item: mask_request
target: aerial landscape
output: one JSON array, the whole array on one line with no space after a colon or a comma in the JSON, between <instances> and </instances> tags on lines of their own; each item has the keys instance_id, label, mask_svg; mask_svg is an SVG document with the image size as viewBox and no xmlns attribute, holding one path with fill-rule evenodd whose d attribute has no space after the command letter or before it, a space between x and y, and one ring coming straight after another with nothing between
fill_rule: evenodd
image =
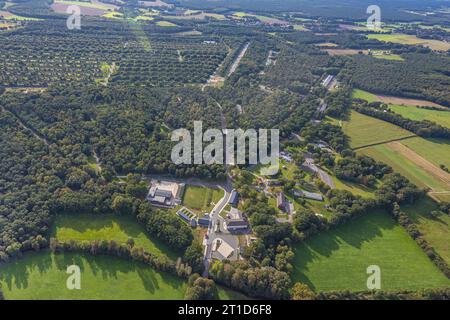
<instances>
[{"instance_id":1,"label":"aerial landscape","mask_svg":"<svg viewBox=\"0 0 450 320\"><path fill-rule=\"evenodd\" d=\"M246 300L315 300L450 300L450 2L443 0L159 0L0 0L0 300Z\"/></svg>"}]
</instances>

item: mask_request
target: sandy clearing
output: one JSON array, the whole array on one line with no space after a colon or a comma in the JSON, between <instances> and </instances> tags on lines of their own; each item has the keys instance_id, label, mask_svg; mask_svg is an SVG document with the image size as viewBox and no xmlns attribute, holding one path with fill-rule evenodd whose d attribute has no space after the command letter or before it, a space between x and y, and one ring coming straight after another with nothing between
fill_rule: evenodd
<instances>
[{"instance_id":1,"label":"sandy clearing","mask_svg":"<svg viewBox=\"0 0 450 320\"><path fill-rule=\"evenodd\" d=\"M401 142L395 141L387 144L391 149L400 153L406 158L410 160L434 177L445 183L450 189L450 174L444 171L437 166L432 163L404 145Z\"/></svg>"}]
</instances>

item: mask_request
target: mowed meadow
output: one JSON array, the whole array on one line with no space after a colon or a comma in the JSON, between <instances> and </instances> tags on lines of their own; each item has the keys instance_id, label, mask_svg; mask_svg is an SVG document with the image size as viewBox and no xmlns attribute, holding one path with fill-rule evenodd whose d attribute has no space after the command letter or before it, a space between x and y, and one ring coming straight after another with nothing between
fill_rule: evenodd
<instances>
[{"instance_id":1,"label":"mowed meadow","mask_svg":"<svg viewBox=\"0 0 450 320\"><path fill-rule=\"evenodd\" d=\"M392 167L394 171L403 175L419 187L427 188L436 193L435 199L446 200L450 197L450 174L441 169L440 166L450 167L450 143L442 139L425 139L394 124L352 111L349 120L339 122L345 134L349 136L351 147L361 154L371 157ZM366 91L355 89L353 93L353 98L363 99L369 102L380 101L389 104L391 100L398 102L399 97L378 96ZM427 105L427 101L408 99L404 99L404 103L422 105ZM418 108L411 105L404 108L415 108L425 112L434 111ZM435 111L444 114L450 113L445 111ZM404 107L397 105L389 105L389 107Z\"/></svg>"},{"instance_id":2,"label":"mowed meadow","mask_svg":"<svg viewBox=\"0 0 450 320\"><path fill-rule=\"evenodd\" d=\"M438 212L438 208L437 203L427 196L413 205L402 206L402 210L407 214L414 224L416 224L423 237L446 262L446 263L450 265L450 216L442 213ZM434 216L430 213L434 211Z\"/></svg>"},{"instance_id":3,"label":"mowed meadow","mask_svg":"<svg viewBox=\"0 0 450 320\"><path fill-rule=\"evenodd\" d=\"M23 258L0 266L0 283L6 299L11 300L183 300L187 286L186 280L167 273L157 271L143 264L108 256L92 256L84 254L70 253L63 253L55 254L48 251L43 251L35 253L27 253ZM78 265L81 270L81 290L68 290L66 283L69 276L66 272L69 265ZM218 299L225 300L248 299L246 296L237 292L218 286Z\"/></svg>"},{"instance_id":4,"label":"mowed meadow","mask_svg":"<svg viewBox=\"0 0 450 320\"><path fill-rule=\"evenodd\" d=\"M381 290L418 290L426 288L436 288L450 285L450 281L429 259L418 245L409 236L403 228L399 225L386 213L382 211L374 211L329 231L314 236L295 248L295 255L293 280L308 284L314 291L325 291L340 290L361 291L368 290L366 285L368 276L366 269L371 265L378 265L381 270Z\"/></svg>"},{"instance_id":5,"label":"mowed meadow","mask_svg":"<svg viewBox=\"0 0 450 320\"><path fill-rule=\"evenodd\" d=\"M71 299L127 299L183 299L186 288L186 284L182 279L166 273L158 272L147 266L127 260L106 256L91 256L83 254L68 253L54 254L47 251L26 254L23 258L0 267L0 281L5 296L7 300L26 299L56 299L60 300ZM70 265L78 265L81 270L81 290L69 290L65 284L69 275L65 272Z\"/></svg>"},{"instance_id":6,"label":"mowed meadow","mask_svg":"<svg viewBox=\"0 0 450 320\"><path fill-rule=\"evenodd\" d=\"M408 131L384 121L368 116L362 114L352 110L349 121L342 121L342 126L344 133L350 137L350 143L352 148L359 148L405 138L414 136L414 134Z\"/></svg>"},{"instance_id":7,"label":"mowed meadow","mask_svg":"<svg viewBox=\"0 0 450 320\"><path fill-rule=\"evenodd\" d=\"M414 106L396 105L390 105L389 108L392 111L399 114L405 118L412 120L421 121L426 120L434 122L440 125L445 127L450 128L450 109L435 110L431 110Z\"/></svg>"},{"instance_id":8,"label":"mowed meadow","mask_svg":"<svg viewBox=\"0 0 450 320\"><path fill-rule=\"evenodd\" d=\"M143 226L137 223L132 217L111 214L103 215L79 214L77 215L63 215L57 216L51 232L51 236L61 241L78 240L76 241L113 240L120 244L125 244L129 239L133 239L136 247L141 247L148 252L157 255L165 255L172 259L176 259L177 257L182 255L182 253L176 252L156 238L148 235Z\"/></svg>"},{"instance_id":9,"label":"mowed meadow","mask_svg":"<svg viewBox=\"0 0 450 320\"><path fill-rule=\"evenodd\" d=\"M114 299L112 300L131 299L144 300L183 299L187 285L185 280L168 273L158 271L144 264L116 257L106 256L94 256L76 253L63 253L55 254L46 250L40 252L26 253L22 258L0 266L0 282L5 297L12 300L21 299L56 299L60 300L71 299L93 300ZM61 215L56 217L50 236L62 241L76 240L80 241L113 240L122 245L132 238L136 247L142 247L145 251L158 255L164 255L174 260L183 254L174 251L160 241L148 235L142 226L130 217L110 214L102 215L78 214L80 215ZM68 290L66 286L67 275L66 270L68 266L75 264L81 268L81 290ZM237 292L218 286L218 298L223 300L234 299L246 299L247 297Z\"/></svg>"}]
</instances>

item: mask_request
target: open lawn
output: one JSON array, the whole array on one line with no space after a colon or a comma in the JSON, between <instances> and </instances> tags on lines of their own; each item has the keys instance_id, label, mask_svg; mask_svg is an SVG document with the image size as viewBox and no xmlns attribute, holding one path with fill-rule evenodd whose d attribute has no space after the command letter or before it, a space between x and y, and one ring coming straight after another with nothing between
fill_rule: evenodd
<instances>
[{"instance_id":1,"label":"open lawn","mask_svg":"<svg viewBox=\"0 0 450 320\"><path fill-rule=\"evenodd\" d=\"M113 240L119 243L126 243L129 238L134 239L136 247L142 247L148 252L159 255L165 255L174 260L182 254L177 253L157 239L148 235L142 226L135 221L132 217L124 216L119 216L111 214L105 215L79 214L77 215L61 215L57 217L52 230L52 236L60 240L84 240L88 241L97 240Z\"/></svg>"},{"instance_id":2,"label":"open lawn","mask_svg":"<svg viewBox=\"0 0 450 320\"><path fill-rule=\"evenodd\" d=\"M368 276L366 272L368 266L373 265L379 266L381 270L381 290L395 290L406 289L413 290L449 286L450 282L407 234L386 212L376 211L365 215L327 232L319 234L299 245L295 249L293 280L308 284L315 291L345 290L358 291L367 290L366 284Z\"/></svg>"},{"instance_id":3,"label":"open lawn","mask_svg":"<svg viewBox=\"0 0 450 320\"><path fill-rule=\"evenodd\" d=\"M101 300L106 299L147 299L183 299L186 288L185 282L179 278L163 272L158 272L147 266L114 257L102 256L92 256L72 253L54 254L47 251L26 254L22 259L0 266L0 282L6 299L50 299L58 299L62 300L71 299ZM66 283L68 277L66 270L69 265L78 265L81 270L81 290L67 290Z\"/></svg>"},{"instance_id":4,"label":"open lawn","mask_svg":"<svg viewBox=\"0 0 450 320\"><path fill-rule=\"evenodd\" d=\"M419 121L426 120L432 121L445 127L450 128L450 108L446 111L430 110L413 106L392 105L388 107L394 112L408 119Z\"/></svg>"},{"instance_id":5,"label":"open lawn","mask_svg":"<svg viewBox=\"0 0 450 320\"><path fill-rule=\"evenodd\" d=\"M342 121L344 133L349 136L351 140L351 148L358 148L369 145L400 139L407 137L414 136L414 134L397 126L381 120L353 111L351 113L350 121Z\"/></svg>"},{"instance_id":6,"label":"open lawn","mask_svg":"<svg viewBox=\"0 0 450 320\"><path fill-rule=\"evenodd\" d=\"M335 185L335 188L339 190L345 190L349 191L353 194L356 195L360 195L361 197L368 198L373 198L375 197L374 192L375 191L363 185L346 181L341 180L334 176L332 176L332 179Z\"/></svg>"},{"instance_id":7,"label":"open lawn","mask_svg":"<svg viewBox=\"0 0 450 320\"><path fill-rule=\"evenodd\" d=\"M369 156L392 167L395 171L405 176L413 183L420 187L428 187L435 191L444 191L448 190L448 185L414 162L415 160L407 157L397 148L393 148L389 143L375 146L358 150L359 153Z\"/></svg>"},{"instance_id":8,"label":"open lawn","mask_svg":"<svg viewBox=\"0 0 450 320\"><path fill-rule=\"evenodd\" d=\"M221 189L215 189L204 187L199 186L187 185L186 188L183 199L183 205L197 213L201 215L202 213L209 212L219 200L223 197L224 193Z\"/></svg>"},{"instance_id":9,"label":"open lawn","mask_svg":"<svg viewBox=\"0 0 450 320\"><path fill-rule=\"evenodd\" d=\"M396 61L404 61L404 58L399 55L395 54L380 54L374 53L373 52L372 57L379 59L382 59Z\"/></svg>"},{"instance_id":10,"label":"open lawn","mask_svg":"<svg viewBox=\"0 0 450 320\"><path fill-rule=\"evenodd\" d=\"M369 103L372 102L379 101L379 98L374 94L370 93L370 92L359 89L354 89L352 93L352 98L356 99L360 99L368 101Z\"/></svg>"},{"instance_id":11,"label":"open lawn","mask_svg":"<svg viewBox=\"0 0 450 320\"><path fill-rule=\"evenodd\" d=\"M436 51L446 51L450 49L450 43L442 41L429 39L424 39L418 38L414 35L410 35L397 33L393 33L391 34L370 34L366 36L370 39L376 39L380 41L387 42L397 43L409 45L422 45Z\"/></svg>"},{"instance_id":12,"label":"open lawn","mask_svg":"<svg viewBox=\"0 0 450 320\"><path fill-rule=\"evenodd\" d=\"M402 210L407 213L413 222L417 225L419 230L423 235L424 238L450 266L450 216L443 214L441 214L436 217L431 216L430 212L438 209L436 203L428 197L426 197L413 205L402 206Z\"/></svg>"}]
</instances>

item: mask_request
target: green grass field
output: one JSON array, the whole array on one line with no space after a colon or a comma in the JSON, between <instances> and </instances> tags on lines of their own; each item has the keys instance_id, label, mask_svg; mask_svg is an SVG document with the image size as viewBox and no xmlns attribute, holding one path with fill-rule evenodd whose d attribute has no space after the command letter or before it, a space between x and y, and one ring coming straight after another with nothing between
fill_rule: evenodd
<instances>
[{"instance_id":1,"label":"green grass field","mask_svg":"<svg viewBox=\"0 0 450 320\"><path fill-rule=\"evenodd\" d=\"M413 222L417 225L419 230L423 235L425 239L450 266L450 216L444 214L434 217L429 214L432 211L437 209L437 205L431 198L427 197L412 205L402 206L402 210L407 213Z\"/></svg>"},{"instance_id":2,"label":"green grass field","mask_svg":"<svg viewBox=\"0 0 450 320\"><path fill-rule=\"evenodd\" d=\"M0 266L0 281L6 299L83 299L87 300L98 299L183 299L186 288L185 282L181 279L168 274L156 271L144 265L113 257L83 255L71 253L53 254L43 250L43 252L26 254L23 259ZM78 265L81 270L81 290L68 290L66 286L67 277L66 270L68 265Z\"/></svg>"},{"instance_id":3,"label":"green grass field","mask_svg":"<svg viewBox=\"0 0 450 320\"><path fill-rule=\"evenodd\" d=\"M369 92L359 89L354 89L352 93L352 98L355 99L360 99L368 101L369 103L372 102L379 101L379 98L375 95Z\"/></svg>"},{"instance_id":4,"label":"green grass field","mask_svg":"<svg viewBox=\"0 0 450 320\"><path fill-rule=\"evenodd\" d=\"M387 145L384 144L358 150L358 153L366 155L386 164L392 167L394 171L399 173L405 176L413 183L420 187L429 187L436 191L446 191L447 187L445 183L434 177L416 164L405 157L397 151L394 150ZM402 143L406 141L407 140L403 140Z\"/></svg>"},{"instance_id":5,"label":"green grass field","mask_svg":"<svg viewBox=\"0 0 450 320\"><path fill-rule=\"evenodd\" d=\"M354 111L351 111L350 121L343 121L342 126L345 134L349 136L351 140L351 148L357 148L373 144L395 140L414 135L414 134L397 126L384 121L373 118Z\"/></svg>"},{"instance_id":6,"label":"green grass field","mask_svg":"<svg viewBox=\"0 0 450 320\"><path fill-rule=\"evenodd\" d=\"M391 34L371 34L367 35L368 39L376 39L380 41L387 42L397 43L409 45L422 45L431 49L441 51L446 51L450 49L450 43L445 42L443 41L427 39L423 39L419 38L414 35L410 35L397 33L393 33Z\"/></svg>"},{"instance_id":7,"label":"green grass field","mask_svg":"<svg viewBox=\"0 0 450 320\"><path fill-rule=\"evenodd\" d=\"M414 137L410 139L403 140L402 143L414 151L421 156L427 159L431 162L438 166L442 164L450 168L450 144L448 141L441 139L424 139L420 137Z\"/></svg>"},{"instance_id":8,"label":"green grass field","mask_svg":"<svg viewBox=\"0 0 450 320\"><path fill-rule=\"evenodd\" d=\"M332 176L332 179L335 185L335 188L339 190L345 190L349 191L353 194L356 195L360 195L361 197L368 198L373 198L375 197L374 192L374 190L359 184L341 180L334 176Z\"/></svg>"},{"instance_id":9,"label":"green grass field","mask_svg":"<svg viewBox=\"0 0 450 320\"><path fill-rule=\"evenodd\" d=\"M45 251L36 253L28 253L21 259L0 266L0 281L4 295L9 300L21 300L25 299L36 300L120 300L134 299L139 300L183 300L186 288L185 280L166 273L156 271L142 264L107 256L94 256L72 253L55 254ZM68 276L66 272L68 265L78 265L81 270L81 290L67 290L66 283ZM242 300L249 299L245 295L218 285L218 296L220 300Z\"/></svg>"},{"instance_id":10,"label":"green grass field","mask_svg":"<svg viewBox=\"0 0 450 320\"><path fill-rule=\"evenodd\" d=\"M80 214L76 215L62 215L57 217L52 229L51 236L63 241L72 240L88 241L97 240L113 240L119 243L124 243L131 238L135 241L135 247L142 247L148 252L160 255L167 255L170 259L175 259L182 254L176 252L157 239L148 235L142 226L135 221L132 217L112 215L113 214L103 215Z\"/></svg>"},{"instance_id":11,"label":"green grass field","mask_svg":"<svg viewBox=\"0 0 450 320\"><path fill-rule=\"evenodd\" d=\"M373 55L371 56L378 59L382 59L394 61L404 61L404 57L403 59L400 55L394 54L381 54L379 55Z\"/></svg>"},{"instance_id":12,"label":"green grass field","mask_svg":"<svg viewBox=\"0 0 450 320\"><path fill-rule=\"evenodd\" d=\"M69 5L78 5L78 6L91 8L103 10L107 10L113 7L115 7L114 6L106 4L99 2L94 2L76 1L56 0L53 2Z\"/></svg>"},{"instance_id":13,"label":"green grass field","mask_svg":"<svg viewBox=\"0 0 450 320\"><path fill-rule=\"evenodd\" d=\"M429 110L412 106L390 105L389 108L394 112L406 118L419 121L426 120L432 121L441 125L445 127L450 128L450 111L445 111Z\"/></svg>"},{"instance_id":14,"label":"green grass field","mask_svg":"<svg viewBox=\"0 0 450 320\"><path fill-rule=\"evenodd\" d=\"M157 21L156 24L157 26L166 27L176 27L177 25L171 22L167 21Z\"/></svg>"},{"instance_id":15,"label":"green grass field","mask_svg":"<svg viewBox=\"0 0 450 320\"><path fill-rule=\"evenodd\" d=\"M197 213L201 214L210 211L218 201L222 198L224 194L221 189L213 189L199 186L187 185L186 188L183 199L183 205Z\"/></svg>"},{"instance_id":16,"label":"green grass field","mask_svg":"<svg viewBox=\"0 0 450 320\"><path fill-rule=\"evenodd\" d=\"M307 284L316 291L342 290L360 291L367 290L366 283L368 275L366 273L367 267L371 265L378 265L381 270L381 290L395 290L406 289L413 290L449 286L450 282L428 258L420 248L395 221L384 212L377 211L368 214L345 224L333 230L317 235L296 247L293 277L293 281L300 281Z\"/></svg>"}]
</instances>

